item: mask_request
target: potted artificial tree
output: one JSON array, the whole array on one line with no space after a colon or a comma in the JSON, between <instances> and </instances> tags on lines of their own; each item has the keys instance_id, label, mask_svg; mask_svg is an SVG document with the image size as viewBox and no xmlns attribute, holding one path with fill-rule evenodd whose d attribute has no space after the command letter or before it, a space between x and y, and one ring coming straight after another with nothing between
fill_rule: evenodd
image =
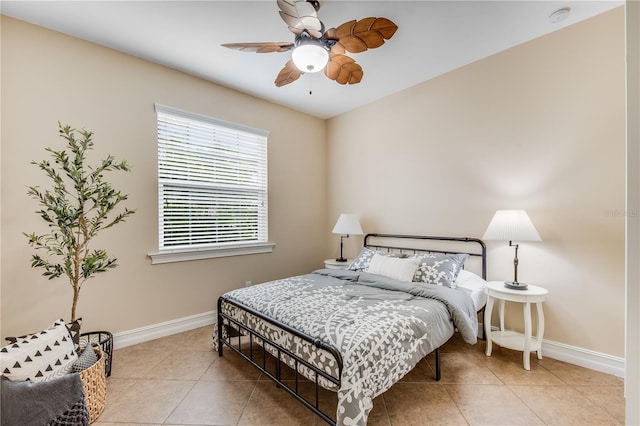
<instances>
[{"instance_id":1,"label":"potted artificial tree","mask_svg":"<svg viewBox=\"0 0 640 426\"><path fill-rule=\"evenodd\" d=\"M43 275L51 280L65 275L73 290L70 323L76 325L75 334L79 334L79 322L75 315L80 292L84 283L96 274L104 272L117 266L117 258L109 256L104 249L94 249L90 247L93 238L103 231L123 221L136 212L120 205L129 197L112 187L105 177L106 172L117 171L131 172L131 168L125 161L117 162L111 154L94 167L86 164L88 151L92 150L94 145L91 131L75 129L58 123L60 136L66 141L66 149L57 151L51 148L46 148L53 160L33 161L52 181L51 189L42 190L37 186L28 186L28 195L38 201L40 208L36 213L47 223L49 230L45 234L24 233L30 244L38 252L31 257L31 267L44 269ZM108 370L110 373L110 359Z\"/></svg>"}]
</instances>

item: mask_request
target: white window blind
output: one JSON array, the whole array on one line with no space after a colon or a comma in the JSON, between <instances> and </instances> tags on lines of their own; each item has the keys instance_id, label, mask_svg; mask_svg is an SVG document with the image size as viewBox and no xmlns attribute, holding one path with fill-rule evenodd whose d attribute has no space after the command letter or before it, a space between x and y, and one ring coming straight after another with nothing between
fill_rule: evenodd
<instances>
[{"instance_id":1,"label":"white window blind","mask_svg":"<svg viewBox=\"0 0 640 426\"><path fill-rule=\"evenodd\" d=\"M159 251L203 250L264 243L268 242L267 141L267 132L156 104L158 132L159 241Z\"/></svg>"}]
</instances>

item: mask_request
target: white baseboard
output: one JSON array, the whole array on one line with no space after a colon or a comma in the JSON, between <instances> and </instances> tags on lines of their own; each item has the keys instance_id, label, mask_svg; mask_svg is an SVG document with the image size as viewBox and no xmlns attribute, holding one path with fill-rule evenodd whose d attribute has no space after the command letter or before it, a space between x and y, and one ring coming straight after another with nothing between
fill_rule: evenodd
<instances>
[{"instance_id":1,"label":"white baseboard","mask_svg":"<svg viewBox=\"0 0 640 426\"><path fill-rule=\"evenodd\" d=\"M186 331L205 326L214 324L217 319L217 315L216 310L195 315L165 322L117 333L114 333L114 349L118 349L152 340Z\"/></svg>"},{"instance_id":2,"label":"white baseboard","mask_svg":"<svg viewBox=\"0 0 640 426\"><path fill-rule=\"evenodd\" d=\"M624 378L625 372L625 363L624 358L614 356L560 343L547 340L543 340L542 347L542 353L543 357L547 357L594 370Z\"/></svg>"},{"instance_id":3,"label":"white baseboard","mask_svg":"<svg viewBox=\"0 0 640 426\"><path fill-rule=\"evenodd\" d=\"M614 356L556 342L548 340L543 340L542 347L543 358L546 357L554 359L605 373L614 375L618 377L624 377L625 373L625 363L624 358ZM483 325L481 322L478 328L479 332L478 336L483 336ZM499 327L491 325L492 331L498 331Z\"/></svg>"},{"instance_id":4,"label":"white baseboard","mask_svg":"<svg viewBox=\"0 0 640 426\"><path fill-rule=\"evenodd\" d=\"M542 350L543 356L620 377L624 377L625 368L624 363L624 358L617 357L581 348L547 340L543 340ZM214 324L217 319L217 311L211 311L204 313L169 321L119 333L114 333L114 349L117 349L148 341L205 326ZM496 326L491 328L497 330Z\"/></svg>"}]
</instances>

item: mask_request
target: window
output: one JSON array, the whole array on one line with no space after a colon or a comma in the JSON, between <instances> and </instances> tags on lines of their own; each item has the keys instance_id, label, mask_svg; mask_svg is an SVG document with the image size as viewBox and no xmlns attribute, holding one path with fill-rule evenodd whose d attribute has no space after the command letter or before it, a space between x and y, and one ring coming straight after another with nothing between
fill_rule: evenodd
<instances>
[{"instance_id":1,"label":"window","mask_svg":"<svg viewBox=\"0 0 640 426\"><path fill-rule=\"evenodd\" d=\"M271 252L273 244L268 242L267 132L156 104L158 137L159 253L150 254L153 263L159 263L244 254Z\"/></svg>"}]
</instances>

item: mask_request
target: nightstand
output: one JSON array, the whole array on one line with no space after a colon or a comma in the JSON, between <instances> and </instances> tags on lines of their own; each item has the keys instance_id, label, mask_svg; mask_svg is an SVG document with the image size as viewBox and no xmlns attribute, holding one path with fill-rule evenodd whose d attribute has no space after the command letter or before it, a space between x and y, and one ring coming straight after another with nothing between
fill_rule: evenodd
<instances>
[{"instance_id":1,"label":"nightstand","mask_svg":"<svg viewBox=\"0 0 640 426\"><path fill-rule=\"evenodd\" d=\"M338 261L335 259L325 259L324 262L325 268L330 269L346 269L349 264L351 263L351 259L347 259L347 261L342 262Z\"/></svg>"},{"instance_id":2,"label":"nightstand","mask_svg":"<svg viewBox=\"0 0 640 426\"><path fill-rule=\"evenodd\" d=\"M544 316L542 306L548 291L541 287L531 285L525 290L514 290L506 288L503 281L492 281L487 283L488 297L485 314L486 355L491 356L493 342L500 346L514 350L523 351L524 368L530 371L530 353L536 351L538 359L542 359L542 343L544 331ZM524 325L524 333L519 333L505 329L504 320L505 301L523 303ZM499 300L499 307L500 327L498 331L491 331L491 318L494 301ZM536 305L538 319L536 336L532 338L531 303Z\"/></svg>"}]
</instances>

